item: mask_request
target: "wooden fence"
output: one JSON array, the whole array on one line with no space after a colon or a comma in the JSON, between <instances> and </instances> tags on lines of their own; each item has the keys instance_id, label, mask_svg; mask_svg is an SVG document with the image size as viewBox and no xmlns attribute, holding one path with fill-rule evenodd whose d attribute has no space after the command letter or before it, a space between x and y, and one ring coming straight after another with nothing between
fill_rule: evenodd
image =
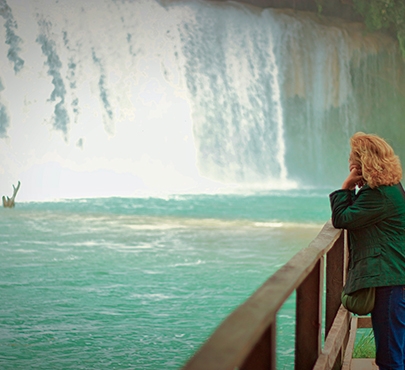
<instances>
[{"instance_id":1,"label":"wooden fence","mask_svg":"<svg viewBox=\"0 0 405 370\"><path fill-rule=\"evenodd\" d=\"M185 365L183 370L247 370L276 369L276 315L289 296L296 290L295 358L295 370L303 370L340 369L344 361L344 356L349 337L351 316L340 304L340 295L344 283L347 264L347 243L344 231L335 229L329 221L307 248L303 249L273 275L250 297L223 321L211 336ZM325 340L322 347L322 332L324 332ZM325 311L321 308L325 301Z\"/></svg>"}]
</instances>

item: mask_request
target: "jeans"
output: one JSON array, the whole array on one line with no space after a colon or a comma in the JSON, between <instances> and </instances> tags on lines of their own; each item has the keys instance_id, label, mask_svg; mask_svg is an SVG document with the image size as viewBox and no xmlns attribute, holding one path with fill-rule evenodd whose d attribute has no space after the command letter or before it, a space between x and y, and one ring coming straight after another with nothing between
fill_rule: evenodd
<instances>
[{"instance_id":1,"label":"jeans","mask_svg":"<svg viewBox=\"0 0 405 370\"><path fill-rule=\"evenodd\" d=\"M405 370L405 285L403 286L396 286L380 287L376 288L375 306L371 314L373 328L376 346L376 362L380 370Z\"/></svg>"}]
</instances>

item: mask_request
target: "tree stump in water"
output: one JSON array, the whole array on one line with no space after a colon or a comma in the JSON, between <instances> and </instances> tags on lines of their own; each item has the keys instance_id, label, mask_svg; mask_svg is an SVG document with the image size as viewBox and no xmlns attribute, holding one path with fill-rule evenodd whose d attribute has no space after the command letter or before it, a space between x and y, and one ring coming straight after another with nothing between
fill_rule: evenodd
<instances>
[{"instance_id":1,"label":"tree stump in water","mask_svg":"<svg viewBox=\"0 0 405 370\"><path fill-rule=\"evenodd\" d=\"M20 181L18 181L18 184L16 188L13 184L13 195L11 198L4 196L2 198L3 203L3 207L8 208L13 208L15 205L15 198L20 187Z\"/></svg>"}]
</instances>

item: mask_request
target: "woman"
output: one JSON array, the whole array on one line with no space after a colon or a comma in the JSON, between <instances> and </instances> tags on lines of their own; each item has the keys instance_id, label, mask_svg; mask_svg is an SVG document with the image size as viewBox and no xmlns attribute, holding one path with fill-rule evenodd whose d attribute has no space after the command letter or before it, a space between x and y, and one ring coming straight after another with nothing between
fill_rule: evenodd
<instances>
[{"instance_id":1,"label":"woman","mask_svg":"<svg viewBox=\"0 0 405 370\"><path fill-rule=\"evenodd\" d=\"M375 135L358 132L350 138L351 150L349 161L350 173L344 182L341 189L330 194L332 213L332 222L334 227L348 230L350 251L349 268L345 290L348 295L361 288L376 287L376 300L371 316L376 345L376 362L381 370L404 370L405 356L405 200L400 182L402 171L400 161L391 147L381 138ZM356 192L356 186L361 189Z\"/></svg>"}]
</instances>

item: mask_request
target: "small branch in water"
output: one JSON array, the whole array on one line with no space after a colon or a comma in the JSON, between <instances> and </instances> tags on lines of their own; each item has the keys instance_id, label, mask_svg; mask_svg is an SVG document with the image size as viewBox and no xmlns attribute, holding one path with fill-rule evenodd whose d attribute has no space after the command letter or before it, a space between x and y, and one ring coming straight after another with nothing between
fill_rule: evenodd
<instances>
[{"instance_id":1,"label":"small branch in water","mask_svg":"<svg viewBox=\"0 0 405 370\"><path fill-rule=\"evenodd\" d=\"M18 181L18 184L16 188L13 184L13 195L11 198L4 196L2 198L3 203L3 207L8 208L13 208L15 205L15 198L20 187L20 181Z\"/></svg>"}]
</instances>

